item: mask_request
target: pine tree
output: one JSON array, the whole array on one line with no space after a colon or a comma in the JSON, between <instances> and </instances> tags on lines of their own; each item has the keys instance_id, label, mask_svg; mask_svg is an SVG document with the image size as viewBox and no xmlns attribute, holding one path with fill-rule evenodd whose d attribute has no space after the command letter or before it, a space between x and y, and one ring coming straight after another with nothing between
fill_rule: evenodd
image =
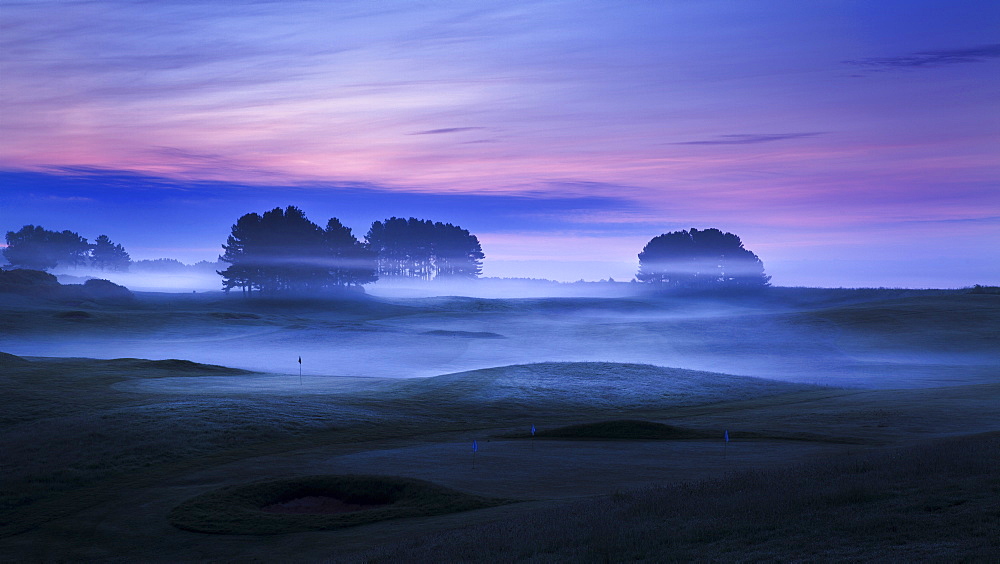
<instances>
[{"instance_id":1,"label":"pine tree","mask_svg":"<svg viewBox=\"0 0 1000 564\"><path fill-rule=\"evenodd\" d=\"M454 225L414 218L404 219L393 217L381 222L375 221L366 235L366 242L369 249L377 255L378 274L382 277L430 280L440 277L476 278L481 273L481 262L485 255L477 238L466 230Z\"/></svg>"},{"instance_id":2,"label":"pine tree","mask_svg":"<svg viewBox=\"0 0 1000 564\"><path fill-rule=\"evenodd\" d=\"M223 278L223 290L227 292L238 287L247 295L255 291L271 295L293 292L316 293L325 289L364 284L375 280L375 257L335 218L330 219L325 230L309 220L299 208L289 206L283 210L278 207L261 215L251 213L243 215L232 228L219 260L231 264L224 271L217 271Z\"/></svg>"},{"instance_id":3,"label":"pine tree","mask_svg":"<svg viewBox=\"0 0 1000 564\"><path fill-rule=\"evenodd\" d=\"M100 235L91 246L90 251L90 258L93 266L103 271L106 270L124 272L128 271L131 261L130 256L121 244L114 244L107 235Z\"/></svg>"}]
</instances>

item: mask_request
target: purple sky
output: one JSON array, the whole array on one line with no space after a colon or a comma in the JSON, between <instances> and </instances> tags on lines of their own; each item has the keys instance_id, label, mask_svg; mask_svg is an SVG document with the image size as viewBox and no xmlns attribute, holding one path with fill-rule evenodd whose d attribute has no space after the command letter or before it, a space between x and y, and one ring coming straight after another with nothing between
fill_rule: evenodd
<instances>
[{"instance_id":1,"label":"purple sky","mask_svg":"<svg viewBox=\"0 0 1000 564\"><path fill-rule=\"evenodd\" d=\"M362 237L371 221L401 214L457 223L478 235L486 251L485 275L574 279L632 278L642 246L655 235L676 229L716 227L739 234L780 285L956 287L1000 282L1000 2L990 1L899 1L441 2L6 1L0 13L0 232L29 223L77 231L91 239L104 232L138 258L214 259L239 214L297 204L318 224L335 215Z\"/></svg>"}]
</instances>

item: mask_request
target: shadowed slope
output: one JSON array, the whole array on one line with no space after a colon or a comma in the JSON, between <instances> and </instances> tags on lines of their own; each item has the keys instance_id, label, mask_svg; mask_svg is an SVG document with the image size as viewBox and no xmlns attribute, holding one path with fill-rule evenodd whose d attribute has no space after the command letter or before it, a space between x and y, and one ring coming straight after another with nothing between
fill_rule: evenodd
<instances>
[{"instance_id":1,"label":"shadowed slope","mask_svg":"<svg viewBox=\"0 0 1000 564\"><path fill-rule=\"evenodd\" d=\"M0 352L0 367L13 366L22 366L30 362L18 356L7 353Z\"/></svg>"}]
</instances>

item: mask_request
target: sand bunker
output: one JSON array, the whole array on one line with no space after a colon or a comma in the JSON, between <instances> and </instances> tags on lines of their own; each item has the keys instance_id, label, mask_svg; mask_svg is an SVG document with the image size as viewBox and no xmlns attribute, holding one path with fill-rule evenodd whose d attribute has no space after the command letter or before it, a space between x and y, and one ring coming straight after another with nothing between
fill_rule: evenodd
<instances>
[{"instance_id":1,"label":"sand bunker","mask_svg":"<svg viewBox=\"0 0 1000 564\"><path fill-rule=\"evenodd\" d=\"M429 482L395 476L319 475L237 485L206 493L184 502L170 513L170 523L183 530L220 534L257 534L262 535L334 529L399 518L429 516L484 508L509 503L506 499L487 498L461 492Z\"/></svg>"}]
</instances>

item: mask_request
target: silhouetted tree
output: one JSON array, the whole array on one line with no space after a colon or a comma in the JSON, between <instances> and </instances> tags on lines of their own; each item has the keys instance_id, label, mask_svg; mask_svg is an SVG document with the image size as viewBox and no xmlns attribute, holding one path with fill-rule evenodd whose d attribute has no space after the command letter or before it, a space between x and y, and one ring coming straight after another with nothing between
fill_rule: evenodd
<instances>
[{"instance_id":1,"label":"silhouetted tree","mask_svg":"<svg viewBox=\"0 0 1000 564\"><path fill-rule=\"evenodd\" d=\"M91 246L90 252L90 256L93 266L101 270L108 270L126 272L131 264L131 260L129 255L121 244L115 244L105 235L100 235Z\"/></svg>"},{"instance_id":2,"label":"silhouetted tree","mask_svg":"<svg viewBox=\"0 0 1000 564\"><path fill-rule=\"evenodd\" d=\"M2 253L12 266L38 270L46 270L60 266L77 266L86 263L89 246L87 241L78 234L67 230L59 232L45 230L41 226L25 225L18 232L8 231L5 238L7 246Z\"/></svg>"},{"instance_id":3,"label":"silhouetted tree","mask_svg":"<svg viewBox=\"0 0 1000 564\"><path fill-rule=\"evenodd\" d=\"M644 282L659 284L672 288L697 289L720 288L761 288L769 285L770 276L765 275L763 265L757 255L744 248L739 236L713 228L700 231L693 228L689 231L677 231L660 235L650 240L639 255L640 266L637 279Z\"/></svg>"},{"instance_id":4,"label":"silhouetted tree","mask_svg":"<svg viewBox=\"0 0 1000 564\"><path fill-rule=\"evenodd\" d=\"M376 271L376 254L356 239L353 235L351 229L346 227L336 218L332 218L328 221L324 234L324 244L326 255L330 258L329 269L329 274L335 284L344 286L359 285L373 282L378 279Z\"/></svg>"},{"instance_id":5,"label":"silhouetted tree","mask_svg":"<svg viewBox=\"0 0 1000 564\"><path fill-rule=\"evenodd\" d=\"M477 278L481 273L481 262L485 257L477 237L466 230L449 223L445 224L436 223L434 248L435 262L439 277L462 278Z\"/></svg>"},{"instance_id":6,"label":"silhouetted tree","mask_svg":"<svg viewBox=\"0 0 1000 564\"><path fill-rule=\"evenodd\" d=\"M477 238L466 230L454 225L413 218L406 219L392 217L383 222L375 221L366 235L366 244L377 256L378 274L383 277L428 280L440 277L476 278L481 272L481 262L485 255Z\"/></svg>"},{"instance_id":7,"label":"silhouetted tree","mask_svg":"<svg viewBox=\"0 0 1000 564\"><path fill-rule=\"evenodd\" d=\"M223 276L223 288L226 292L238 287L246 294L258 291L268 294L275 294L289 291L314 292L324 288L362 284L373 281L374 259L338 220L331 218L326 231L307 219L301 210L290 205L284 210L276 208L261 215L252 213L242 216L232 228L219 260L231 265L218 273Z\"/></svg>"}]
</instances>

